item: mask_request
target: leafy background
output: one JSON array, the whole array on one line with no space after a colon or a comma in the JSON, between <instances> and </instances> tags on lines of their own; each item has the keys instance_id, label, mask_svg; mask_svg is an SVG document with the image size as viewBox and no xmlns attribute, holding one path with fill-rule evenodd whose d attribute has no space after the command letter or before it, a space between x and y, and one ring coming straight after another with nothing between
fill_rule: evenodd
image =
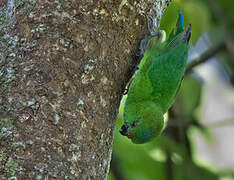
<instances>
[{"instance_id":1,"label":"leafy background","mask_svg":"<svg viewBox=\"0 0 234 180\"><path fill-rule=\"evenodd\" d=\"M234 40L233 36L234 28L234 1L226 0L174 0L166 10L162 19L160 29L164 29L168 35L176 23L179 10L182 10L184 17L186 27L190 22L192 25L192 34L191 45L189 53L189 63L199 61L186 75L175 103L168 113L168 125L162 135L151 142L141 145L132 144L126 137L121 136L119 132L120 127L123 122L122 116L124 97L121 104L114 134L113 155L108 180L199 180L234 180L234 144L233 140L234 132L234 91L233 87L234 83Z\"/></svg>"}]
</instances>

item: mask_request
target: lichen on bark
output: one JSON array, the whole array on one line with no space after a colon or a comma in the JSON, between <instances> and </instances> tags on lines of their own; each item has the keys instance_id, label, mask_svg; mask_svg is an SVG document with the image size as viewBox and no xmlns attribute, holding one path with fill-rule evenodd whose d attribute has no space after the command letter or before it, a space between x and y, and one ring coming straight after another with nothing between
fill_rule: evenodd
<instances>
[{"instance_id":1,"label":"lichen on bark","mask_svg":"<svg viewBox=\"0 0 234 180\"><path fill-rule=\"evenodd\" d=\"M120 8L121 1L95 1L69 0L65 1L53 0L5 0L0 2L0 148L0 179L105 179L108 172L113 138L113 130L123 89L136 63L136 54L140 40L144 35L146 28L144 13L150 12L151 6L158 7L154 13L163 11L168 1L163 0L159 1L129 1Z\"/></svg>"}]
</instances>

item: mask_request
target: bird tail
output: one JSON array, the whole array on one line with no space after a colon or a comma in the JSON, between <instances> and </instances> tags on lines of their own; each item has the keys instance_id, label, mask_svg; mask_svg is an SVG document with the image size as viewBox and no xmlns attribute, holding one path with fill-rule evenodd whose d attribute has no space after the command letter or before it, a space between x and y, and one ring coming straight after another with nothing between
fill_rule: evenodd
<instances>
[{"instance_id":1,"label":"bird tail","mask_svg":"<svg viewBox=\"0 0 234 180\"><path fill-rule=\"evenodd\" d=\"M179 14L176 27L177 29L176 33L175 34L174 36L175 40L177 35L179 38L179 34L181 34L181 37L183 37L182 42L187 43L189 42L191 35L191 24L189 24L189 25L184 32L184 21L182 11L180 11Z\"/></svg>"},{"instance_id":2,"label":"bird tail","mask_svg":"<svg viewBox=\"0 0 234 180\"><path fill-rule=\"evenodd\" d=\"M188 43L190 39L191 35L191 24L188 24L190 25L186 28L183 40L184 43Z\"/></svg>"},{"instance_id":3,"label":"bird tail","mask_svg":"<svg viewBox=\"0 0 234 180\"><path fill-rule=\"evenodd\" d=\"M180 11L179 14L177 21L176 27L174 30L174 27L170 34L168 40L170 42L178 35L182 32L184 31L184 23L182 11Z\"/></svg>"},{"instance_id":4,"label":"bird tail","mask_svg":"<svg viewBox=\"0 0 234 180\"><path fill-rule=\"evenodd\" d=\"M175 35L179 34L180 33L184 30L184 23L182 11L180 11L179 14L176 27L177 27L177 30Z\"/></svg>"},{"instance_id":5,"label":"bird tail","mask_svg":"<svg viewBox=\"0 0 234 180\"><path fill-rule=\"evenodd\" d=\"M165 48L164 47L163 53L165 53L169 51L173 48L180 44L181 43L187 43L187 45L189 41L191 36L191 23L186 30L183 31L177 35L172 39L170 39L167 41L168 43Z\"/></svg>"}]
</instances>

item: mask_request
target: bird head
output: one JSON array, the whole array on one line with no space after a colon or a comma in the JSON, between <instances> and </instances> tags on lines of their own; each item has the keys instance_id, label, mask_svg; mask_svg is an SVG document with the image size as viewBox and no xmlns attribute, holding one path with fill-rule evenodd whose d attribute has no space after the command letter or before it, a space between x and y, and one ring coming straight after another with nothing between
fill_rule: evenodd
<instances>
[{"instance_id":1,"label":"bird head","mask_svg":"<svg viewBox=\"0 0 234 180\"><path fill-rule=\"evenodd\" d=\"M132 142L136 144L140 144L148 142L159 135L162 131L164 126L164 119L161 110L156 107L148 106L139 106L140 109L136 109L134 112L138 113L137 114L136 116L130 113L129 116L125 117L126 121L125 122L122 126L120 132L123 136L127 136ZM131 119L131 117L136 117L136 119ZM144 103L140 104L143 105L143 104Z\"/></svg>"}]
</instances>

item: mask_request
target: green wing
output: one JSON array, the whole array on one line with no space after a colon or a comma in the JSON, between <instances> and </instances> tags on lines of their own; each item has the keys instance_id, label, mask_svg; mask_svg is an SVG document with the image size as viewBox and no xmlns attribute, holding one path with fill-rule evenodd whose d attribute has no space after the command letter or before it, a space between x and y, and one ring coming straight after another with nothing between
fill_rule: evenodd
<instances>
[{"instance_id":1,"label":"green wing","mask_svg":"<svg viewBox=\"0 0 234 180\"><path fill-rule=\"evenodd\" d=\"M182 44L176 46L172 50L167 53L157 57L153 60L152 64L148 70L147 74L152 86L153 90L151 98L155 103L160 105L162 108L164 113L166 112L171 105L177 93L181 83L181 81L183 77L187 59L187 44L183 43L180 43Z\"/></svg>"}]
</instances>

